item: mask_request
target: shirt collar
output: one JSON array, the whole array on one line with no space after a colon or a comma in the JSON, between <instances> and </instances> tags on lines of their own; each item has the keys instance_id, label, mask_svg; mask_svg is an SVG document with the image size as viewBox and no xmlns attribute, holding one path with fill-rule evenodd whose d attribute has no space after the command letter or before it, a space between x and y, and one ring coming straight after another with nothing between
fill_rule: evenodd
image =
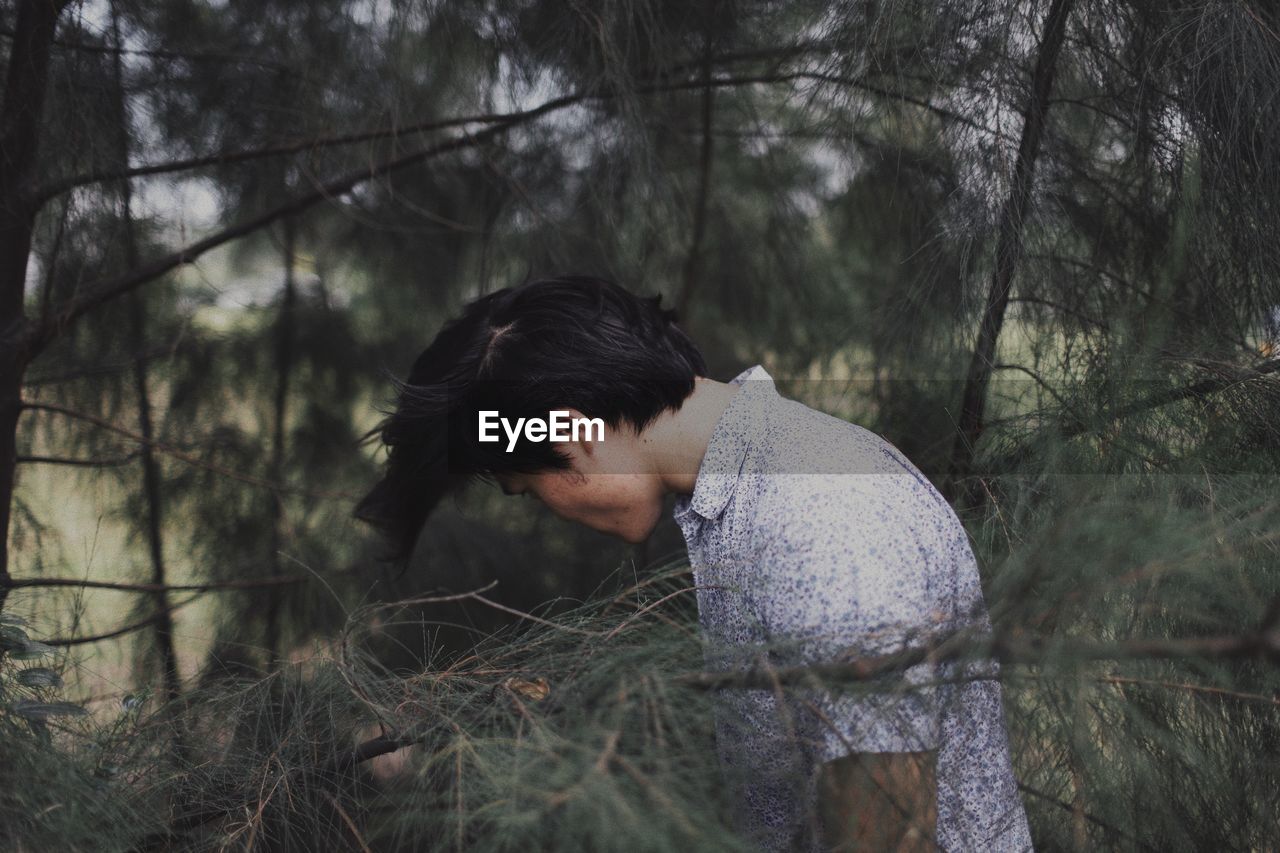
<instances>
[{"instance_id":1,"label":"shirt collar","mask_svg":"<svg viewBox=\"0 0 1280 853\"><path fill-rule=\"evenodd\" d=\"M722 513L735 488L748 451L763 426L766 407L769 401L778 396L772 377L758 364L734 377L730 384L741 386L717 421L700 466L688 507L704 519L712 520Z\"/></svg>"}]
</instances>

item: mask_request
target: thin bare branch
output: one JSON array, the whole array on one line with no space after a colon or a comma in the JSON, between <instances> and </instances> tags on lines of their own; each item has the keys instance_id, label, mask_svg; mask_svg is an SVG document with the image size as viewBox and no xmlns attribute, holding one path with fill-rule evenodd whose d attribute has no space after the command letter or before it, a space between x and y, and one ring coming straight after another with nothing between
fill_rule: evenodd
<instances>
[{"instance_id":1,"label":"thin bare branch","mask_svg":"<svg viewBox=\"0 0 1280 853\"><path fill-rule=\"evenodd\" d=\"M149 627L160 621L169 617L172 613L196 600L200 594L196 594L179 603L168 607L161 611L139 620L108 632L78 637L48 639L44 641L47 645L65 647L88 644L117 638Z\"/></svg>"},{"instance_id":2,"label":"thin bare branch","mask_svg":"<svg viewBox=\"0 0 1280 853\"><path fill-rule=\"evenodd\" d=\"M190 591L201 592L252 589L293 585L309 581L309 576L292 575L253 579L245 579L195 584L166 584L113 582L74 578L11 578L5 585L10 589L66 587L93 589L102 589L124 592L146 593Z\"/></svg>"},{"instance_id":3,"label":"thin bare branch","mask_svg":"<svg viewBox=\"0 0 1280 853\"><path fill-rule=\"evenodd\" d=\"M140 434L98 416L55 404L24 401L20 404L23 409L50 412L81 420L145 446L192 466L241 482L269 490L278 494L296 494L314 498L337 499L352 499L358 496L354 493L339 491L304 490L216 465L159 441L149 440Z\"/></svg>"},{"instance_id":4,"label":"thin bare branch","mask_svg":"<svg viewBox=\"0 0 1280 853\"><path fill-rule=\"evenodd\" d=\"M18 455L15 460L19 464L48 464L65 466L98 468L117 467L127 464L137 459L140 454L136 451L122 456L102 458L76 458L34 455Z\"/></svg>"}]
</instances>

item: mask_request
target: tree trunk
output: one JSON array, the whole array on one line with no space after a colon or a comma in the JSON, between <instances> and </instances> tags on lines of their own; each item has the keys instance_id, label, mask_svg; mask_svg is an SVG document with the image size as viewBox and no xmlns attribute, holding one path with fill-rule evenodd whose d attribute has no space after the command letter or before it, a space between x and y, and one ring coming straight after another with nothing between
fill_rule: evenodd
<instances>
[{"instance_id":1,"label":"tree trunk","mask_svg":"<svg viewBox=\"0 0 1280 853\"><path fill-rule=\"evenodd\" d=\"M161 587L167 583L163 544L163 512L159 466L154 451L154 435L145 350L147 318L144 296L139 291L130 295L132 347L139 355L134 359L133 374L139 410L139 429L143 442L139 451L146 507L145 523L149 555L152 568L151 583ZM153 594L155 640L167 697L171 701L180 696L180 678L173 636L173 619L167 593L162 587ZM113 58L120 124L119 155L122 168L127 170L130 151L130 115L125 94L121 52L117 51ZM140 261L134 222L131 214L132 188L129 178L123 178L119 188L126 265L131 269L137 267ZM113 2L111 8L113 37L117 48L123 48L116 7Z\"/></svg>"},{"instance_id":2,"label":"tree trunk","mask_svg":"<svg viewBox=\"0 0 1280 853\"><path fill-rule=\"evenodd\" d=\"M1034 174L1045 124L1057 62L1065 33L1065 24L1074 0L1053 0L1046 18L1045 29L1033 73L1031 97L1027 105L1011 191L1001 210L998 224L995 267L966 381L958 423L958 431L944 492L949 499L959 499L966 504L972 499L962 484L970 471L975 447L983 428L986 392L993 368L998 340L1009 301L1014 273L1023 251L1023 225L1032 194Z\"/></svg>"},{"instance_id":3,"label":"tree trunk","mask_svg":"<svg viewBox=\"0 0 1280 853\"><path fill-rule=\"evenodd\" d=\"M698 193L694 208L693 233L683 270L681 291L676 305L677 315L687 328L689 311L698 281L703 242L705 234L713 155L714 88L711 84L712 62L715 27L716 0L705 0L704 47L702 67L702 78L704 85L701 104L702 136L700 153Z\"/></svg>"},{"instance_id":4,"label":"tree trunk","mask_svg":"<svg viewBox=\"0 0 1280 853\"><path fill-rule=\"evenodd\" d=\"M151 417L146 361L140 358L134 365L134 378L138 396L140 431L145 441L141 448L141 460L147 509L146 521L148 546L152 568L151 583L158 585L167 585L166 570L163 553L161 480L157 461L152 448L153 427ZM153 605L156 613L155 636L167 696L171 701L180 695L180 679L173 636L173 621L167 593L163 588L153 594ZM143 340L145 333L145 311L142 294L133 294L133 330L137 341Z\"/></svg>"},{"instance_id":5,"label":"tree trunk","mask_svg":"<svg viewBox=\"0 0 1280 853\"><path fill-rule=\"evenodd\" d=\"M4 532L3 541L0 541L0 609L4 605L12 580L8 570L7 535L11 513L16 462L16 430L21 409L20 396L24 365L10 353L5 352L0 367L0 526L0 531Z\"/></svg>"},{"instance_id":6,"label":"tree trunk","mask_svg":"<svg viewBox=\"0 0 1280 853\"><path fill-rule=\"evenodd\" d=\"M9 569L8 539L16 466L16 432L20 408L22 379L29 355L22 345L26 321L24 310L25 284L35 211L30 192L38 150L40 122L44 103L51 46L62 3L51 0L25 0L19 3L6 79L3 108L0 118L0 342L0 436L0 608L8 595Z\"/></svg>"},{"instance_id":7,"label":"tree trunk","mask_svg":"<svg viewBox=\"0 0 1280 853\"><path fill-rule=\"evenodd\" d=\"M277 382L274 399L272 450L270 462L270 481L278 485L283 482L285 471L287 404L294 353L296 294L296 284L294 272L296 251L295 220L287 216L283 221L284 238L283 259L285 269L284 286L275 333L275 343ZM283 590L277 586L269 590L266 612L265 641L269 658L267 667L274 669L278 660L281 642L280 613L282 608ZM271 577L279 576L281 572L280 549L284 540L284 495L276 491L272 504L269 564Z\"/></svg>"}]
</instances>

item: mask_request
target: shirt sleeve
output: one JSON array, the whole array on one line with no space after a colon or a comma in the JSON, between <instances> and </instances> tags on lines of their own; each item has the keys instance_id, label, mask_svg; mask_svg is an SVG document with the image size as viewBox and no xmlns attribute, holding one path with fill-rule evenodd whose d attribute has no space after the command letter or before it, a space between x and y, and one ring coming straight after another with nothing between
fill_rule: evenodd
<instances>
[{"instance_id":1,"label":"shirt sleeve","mask_svg":"<svg viewBox=\"0 0 1280 853\"><path fill-rule=\"evenodd\" d=\"M738 830L763 851L818 851L812 806L816 796L815 759L800 727L804 722L793 717L787 701L779 703L768 690L724 690L716 706L716 738L720 765L733 796L735 807L734 817Z\"/></svg>"},{"instance_id":2,"label":"shirt sleeve","mask_svg":"<svg viewBox=\"0 0 1280 853\"><path fill-rule=\"evenodd\" d=\"M904 474L790 475L772 494L772 506L756 538L753 602L770 645L770 654L778 666L796 666L886 655L932 642L944 627L948 615L935 592L948 586L945 573L953 570L946 556L941 508L917 478ZM821 689L791 690L791 702L813 732L819 760L828 761L852 752L912 752L938 749L940 736L940 710L934 665L922 663L871 682L832 683Z\"/></svg>"},{"instance_id":3,"label":"shirt sleeve","mask_svg":"<svg viewBox=\"0 0 1280 853\"><path fill-rule=\"evenodd\" d=\"M734 806L733 817L738 831L759 849L769 851L817 851L815 829L811 824L812 807L816 790L810 732L802 728L805 721L795 717L793 707L773 690L728 688L716 692L714 702L715 737L720 766ZM767 653L762 627L748 600L749 589L729 578L718 578L718 589L703 591L702 595L730 600L718 602L744 618L708 627L704 634L705 663L708 671L733 672L758 671Z\"/></svg>"}]
</instances>

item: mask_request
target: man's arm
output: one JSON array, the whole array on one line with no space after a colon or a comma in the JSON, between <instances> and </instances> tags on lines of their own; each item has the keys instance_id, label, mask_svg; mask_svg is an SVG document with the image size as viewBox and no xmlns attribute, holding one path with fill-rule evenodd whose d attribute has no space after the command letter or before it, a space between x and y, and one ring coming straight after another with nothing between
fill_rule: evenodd
<instances>
[{"instance_id":1,"label":"man's arm","mask_svg":"<svg viewBox=\"0 0 1280 853\"><path fill-rule=\"evenodd\" d=\"M776 491L767 524L758 528L757 601L766 635L775 642L779 664L799 665L889 654L909 648L936 632L947 604L938 595L948 587L945 571L950 568L926 511L933 510L915 493L914 480L902 476L826 477L788 477ZM814 753L821 766L816 810L825 843L837 850L934 850L937 835L935 753L941 742L939 696L934 663L926 660L901 672L901 681L857 686L829 684L800 701L810 712L798 715L816 741Z\"/></svg>"},{"instance_id":2,"label":"man's arm","mask_svg":"<svg viewBox=\"0 0 1280 853\"><path fill-rule=\"evenodd\" d=\"M832 851L936 851L936 802L935 751L899 753L853 753L822 765L819 780L819 810L825 846Z\"/></svg>"}]
</instances>

